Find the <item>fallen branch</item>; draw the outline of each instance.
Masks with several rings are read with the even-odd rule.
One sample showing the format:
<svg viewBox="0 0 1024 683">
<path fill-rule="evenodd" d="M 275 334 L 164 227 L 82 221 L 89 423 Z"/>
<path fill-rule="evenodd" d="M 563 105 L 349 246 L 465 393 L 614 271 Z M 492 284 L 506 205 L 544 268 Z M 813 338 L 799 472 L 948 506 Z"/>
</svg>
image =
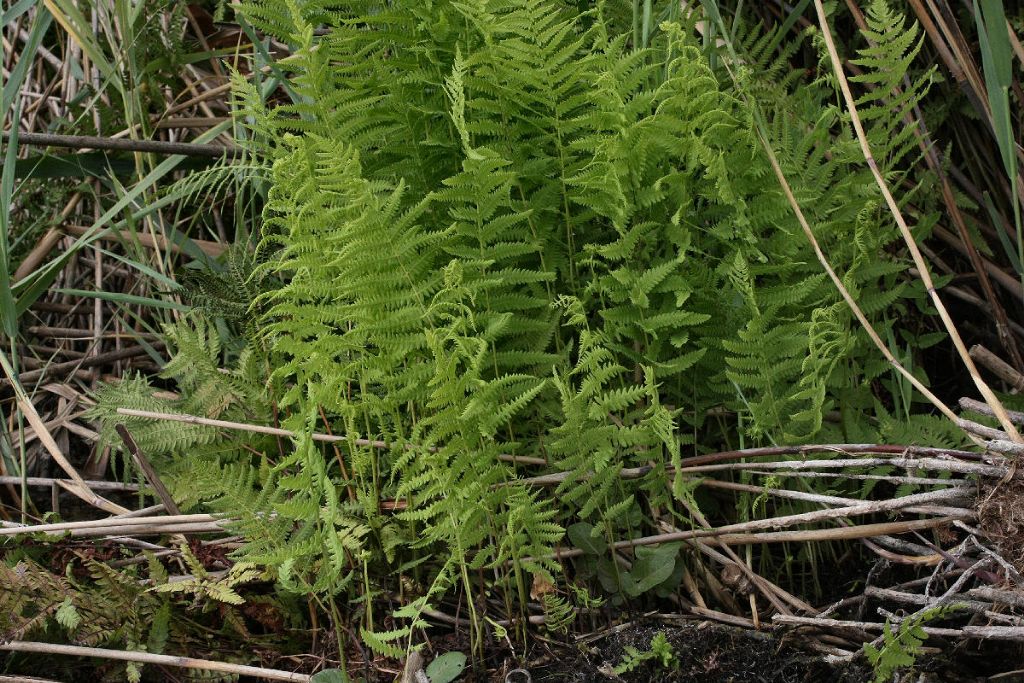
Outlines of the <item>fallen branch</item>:
<svg viewBox="0 0 1024 683">
<path fill-rule="evenodd" d="M 964 397 L 959 400 L 959 404 L 962 409 L 974 412 L 991 417 L 995 417 L 995 411 L 990 408 L 987 404 L 977 400 Z M 1006 411 L 1008 418 L 1015 423 L 1024 424 L 1024 412 L 1010 410 Z"/>
<path fill-rule="evenodd" d="M 49 487 L 64 484 L 72 484 L 73 480 L 44 477 L 24 477 L 6 475 L 0 477 L 0 485 L 11 485 L 24 483 L 28 486 Z M 103 480 L 86 480 L 85 482 L 91 489 L 127 492 L 137 492 L 140 487 L 136 484 L 128 484 Z"/>
<path fill-rule="evenodd" d="M 43 377 L 66 371 L 73 371 L 107 364 L 116 361 L 146 355 L 147 350 L 141 345 L 98 354 L 85 358 L 51 364 L 46 367 L 21 373 L 17 376 L 19 382 L 25 384 L 35 381 Z M 10 386 L 12 381 L 8 378 L 0 378 L 0 386 Z M 153 342 L 153 346 L 162 347 L 164 342 Z"/>
<path fill-rule="evenodd" d="M 893 466 L 908 470 L 917 470 L 921 469 L 954 472 L 964 474 L 973 474 L 998 478 L 1005 476 L 1008 471 L 1006 467 L 976 463 L 970 463 L 951 459 L 898 457 L 880 458 L 845 459 L 843 460 L 805 460 L 783 461 L 755 464 L 758 469 L 775 470 L 792 470 L 842 468 L 876 466 Z M 706 472 L 750 469 L 751 463 L 737 462 L 691 467 L 684 467 L 678 470 L 679 473 L 692 474 Z"/>
</svg>

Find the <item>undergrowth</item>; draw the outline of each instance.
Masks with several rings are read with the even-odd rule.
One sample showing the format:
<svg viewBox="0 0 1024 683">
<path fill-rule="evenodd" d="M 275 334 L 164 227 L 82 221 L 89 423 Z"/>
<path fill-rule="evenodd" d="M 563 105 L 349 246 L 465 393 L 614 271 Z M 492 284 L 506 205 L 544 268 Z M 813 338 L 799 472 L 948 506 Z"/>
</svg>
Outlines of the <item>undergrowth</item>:
<svg viewBox="0 0 1024 683">
<path fill-rule="evenodd" d="M 931 313 L 920 285 L 902 278 L 908 262 L 827 75 L 797 87 L 775 35 L 737 34 L 746 62 L 731 65 L 670 3 L 650 31 L 634 32 L 629 16 L 603 1 L 588 9 L 555 0 L 328 3 L 249 0 L 237 8 L 252 24 L 292 49 L 278 66 L 286 73 L 292 101 L 269 106 L 241 76 L 235 80 L 238 117 L 250 129 L 249 153 L 269 185 L 256 255 L 233 250 L 224 272 L 198 274 L 185 284 L 194 310 L 166 331 L 173 353 L 161 381 L 135 377 L 101 390 L 94 415 L 126 423 L 184 508 L 229 513 L 245 542 L 234 556 L 248 572 L 267 571 L 283 594 L 306 596 L 326 611 L 351 600 L 350 620 L 372 650 L 397 657 L 418 644 L 425 610 L 459 594 L 475 650 L 498 628 L 523 637 L 531 610 L 563 627 L 609 592 L 635 599 L 676 589 L 689 557 L 676 545 L 636 551 L 631 569 L 606 556 L 589 587 L 552 551 L 568 539 L 591 555 L 605 553 L 609 542 L 697 525 L 697 514 L 728 520 L 749 518 L 762 503 L 745 494 L 724 502 L 676 471 L 685 456 L 748 445 L 880 441 L 959 446 L 956 428 L 922 411 L 909 387 L 892 373 L 822 272 L 780 189 L 754 131 L 755 107 L 767 122 L 771 144 L 833 267 L 897 357 L 939 341 L 895 323 Z M 879 0 L 868 13 L 871 43 L 856 58 L 869 88 L 857 105 L 883 173 L 895 184 L 916 164 L 917 145 L 902 116 L 925 94 L 935 74 L 907 72 L 920 43 L 917 29 Z M 291 429 L 295 440 L 115 415 L 118 406 L 186 414 Z M 935 225 L 927 175 L 904 197 L 920 238 Z M 764 553 L 760 561 L 797 575 L 829 549 L 809 547 L 793 562 Z M 230 602 L 232 586 L 198 579 L 173 589 Z M 553 490 L 531 485 L 524 477 L 547 472 L 567 473 Z M 828 483 L 839 495 L 864 496 L 870 491 L 855 480 Z M 622 479 L 621 468 L 649 467 L 642 478 Z M 346 438 L 329 446 L 312 438 L 327 431 Z M 535 605 L 538 584 L 555 594 Z"/>
</svg>

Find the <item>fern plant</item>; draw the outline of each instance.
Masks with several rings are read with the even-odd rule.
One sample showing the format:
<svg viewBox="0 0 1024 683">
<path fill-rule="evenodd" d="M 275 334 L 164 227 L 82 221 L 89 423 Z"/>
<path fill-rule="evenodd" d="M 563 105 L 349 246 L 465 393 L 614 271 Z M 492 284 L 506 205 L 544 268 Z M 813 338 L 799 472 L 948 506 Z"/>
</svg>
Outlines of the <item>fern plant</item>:
<svg viewBox="0 0 1024 683">
<path fill-rule="evenodd" d="M 930 622 L 944 618 L 961 607 L 955 604 L 951 604 L 925 609 L 901 621 L 896 627 L 887 620 L 883 628 L 881 648 L 876 647 L 871 643 L 865 643 L 863 650 L 874 671 L 874 683 L 888 683 L 899 670 L 913 667 L 922 650 L 922 646 L 928 636 L 923 627 Z"/>
<path fill-rule="evenodd" d="M 426 608 L 452 590 L 470 594 L 483 575 L 501 593 L 508 616 L 524 617 L 531 575 L 553 583 L 561 567 L 550 558 L 566 527 L 585 519 L 598 536 L 638 535 L 661 519 L 692 527 L 697 483 L 669 471 L 685 454 L 722 446 L 722 433 L 761 443 L 936 432 L 927 417 L 889 412 L 882 382 L 888 370 L 821 270 L 779 190 L 754 132 L 755 105 L 766 118 L 773 148 L 838 272 L 877 328 L 895 341 L 894 321 L 914 306 L 927 311 L 922 293 L 898 277 L 906 267 L 844 117 L 833 106 L 827 79 L 797 89 L 771 40 L 747 39 L 750 68 L 729 76 L 716 47 L 700 44 L 687 23 L 666 23 L 640 40 L 603 1 L 586 11 L 560 0 L 404 2 L 247 0 L 238 8 L 254 25 L 292 49 L 282 64 L 292 101 L 270 107 L 238 77 L 238 102 L 268 189 L 257 258 L 244 250 L 229 253 L 222 273 L 191 278 L 196 312 L 169 332 L 174 356 L 163 372 L 179 395 L 163 398 L 143 379 L 100 393 L 97 413 L 112 418 L 120 404 L 282 426 L 299 435 L 292 442 L 136 421 L 142 447 L 160 456 L 177 495 L 231 514 L 246 542 L 236 558 L 273 569 L 282 588 L 326 601 L 342 593 L 360 594 L 362 635 L 375 650 L 394 655 L 409 644 Z M 869 91 L 858 103 L 885 173 L 895 180 L 913 160 L 910 134 L 890 122 L 918 102 L 932 75 L 927 72 L 903 88 L 908 63 L 919 47 L 896 13 L 876 1 L 868 15 L 870 46 L 860 54 Z M 392 571 L 416 584 L 395 628 L 381 626 L 372 601 Z M 533 467 L 564 472 L 553 497 L 521 482 Z M 673 579 L 681 565 L 671 547 L 672 561 L 631 596 Z M 475 645 L 488 618 L 468 599 Z M 324 429 L 346 437 L 328 450 L 310 436 Z M 729 417 L 720 431 L 705 418 L 711 408 Z M 643 468 L 640 478 L 620 479 L 624 467 Z M 559 624 L 568 617 L 561 605 L 550 604 Z M 844 405 L 853 407 L 833 422 L 825 418 Z"/>
</svg>

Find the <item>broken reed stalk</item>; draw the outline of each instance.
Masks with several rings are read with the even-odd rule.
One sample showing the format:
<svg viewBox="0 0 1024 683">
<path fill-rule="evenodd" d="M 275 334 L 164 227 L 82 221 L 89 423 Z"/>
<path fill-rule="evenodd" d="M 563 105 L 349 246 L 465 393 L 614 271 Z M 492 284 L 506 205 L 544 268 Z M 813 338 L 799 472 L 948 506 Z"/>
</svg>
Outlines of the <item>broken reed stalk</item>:
<svg viewBox="0 0 1024 683">
<path fill-rule="evenodd" d="M 1003 428 L 1014 442 L 1020 443 L 1024 441 L 1006 414 L 1005 408 L 980 375 L 976 366 L 961 338 L 957 329 L 936 290 L 925 260 L 875 160 L 862 125 L 850 87 L 842 68 L 842 63 L 835 46 L 824 8 L 821 0 L 814 0 L 819 24 L 831 62 L 865 160 L 899 228 L 901 234 L 919 272 L 920 276 L 944 326 L 977 388 L 993 411 Z M 945 414 L 955 422 L 957 417 L 943 405 Z M 903 370 L 908 379 L 913 376 Z"/>
<path fill-rule="evenodd" d="M 853 540 L 905 533 L 943 527 L 957 520 L 953 517 L 938 517 L 936 518 L 867 524 L 835 528 L 770 532 L 744 532 L 745 524 L 732 525 L 706 530 L 696 530 L 673 532 L 635 538 L 609 544 L 609 549 L 616 550 L 696 539 L 712 540 L 729 545 L 846 540 Z M 558 550 L 542 557 L 560 560 L 584 555 L 585 551 L 578 548 Z M 519 561 L 535 561 L 539 559 L 531 557 Z M 756 520 L 760 522 L 771 520 Z"/>
<path fill-rule="evenodd" d="M 974 412 L 991 417 L 995 416 L 991 407 L 984 403 L 976 400 L 964 397 L 959 400 L 959 404 L 962 409 Z M 1011 421 L 1020 424 L 1024 424 L 1024 412 L 1008 410 L 1006 412 Z"/>
<path fill-rule="evenodd" d="M 961 474 L 972 474 L 991 477 L 1001 477 L 1006 475 L 1008 468 L 1000 466 L 932 458 L 914 458 L 893 457 L 889 458 L 865 458 L 845 460 L 801 460 L 760 463 L 747 463 L 739 462 L 680 468 L 677 472 L 691 474 L 701 472 L 726 471 L 752 468 L 789 470 L 843 468 L 851 467 L 888 465 L 909 470 L 924 469 L 954 472 Z"/>
<path fill-rule="evenodd" d="M 6 475 L 0 477 L 0 485 L 19 484 L 24 481 L 28 486 L 47 487 L 64 484 L 72 484 L 73 480 L 44 477 L 22 477 Z M 127 484 L 102 480 L 86 480 L 86 484 L 93 490 L 107 490 L 125 492 L 137 492 L 140 487 L 136 484 Z"/>
<path fill-rule="evenodd" d="M 755 495 L 766 495 L 778 498 L 797 500 L 824 505 L 836 505 L 847 506 L 859 504 L 864 501 L 858 499 L 829 495 L 809 493 L 787 489 L 772 488 L 712 479 L 706 479 L 701 482 L 701 486 L 712 488 L 750 493 Z M 905 508 L 905 512 L 914 513 L 931 514 L 932 506 L 912 506 Z M 968 493 L 961 489 L 954 492 L 957 496 Z M 950 480 L 951 484 L 956 482 Z"/>
<path fill-rule="evenodd" d="M 138 468 L 142 471 L 146 479 L 156 493 L 166 511 L 172 516 L 181 515 L 180 511 L 173 499 L 155 470 L 124 425 L 118 424 L 114 427 Z"/>
<path fill-rule="evenodd" d="M 26 132 L 18 134 L 17 139 L 19 144 L 38 146 L 48 146 L 78 149 L 100 149 L 116 151 L 143 152 L 172 155 L 197 156 L 211 158 L 234 158 L 242 155 L 241 147 L 224 147 L 218 145 L 147 140 L 116 139 L 107 137 L 78 135 L 64 135 Z M 9 141 L 11 134 L 3 131 L 2 140 Z"/>
<path fill-rule="evenodd" d="M 906 484 L 917 486 L 948 486 L 957 482 L 953 480 L 931 477 L 898 476 L 890 475 L 874 475 L 852 474 L 845 472 L 832 472 L 796 471 L 788 472 L 777 470 L 770 472 L 756 470 L 756 465 L 752 465 L 749 469 L 740 470 L 742 473 L 765 477 L 772 476 L 778 478 L 784 478 L 788 477 L 805 478 L 846 479 L 864 481 L 885 481 L 895 485 Z"/>
<path fill-rule="evenodd" d="M 66 533 L 73 538 L 82 538 L 128 536 L 133 540 L 139 536 L 168 536 L 207 533 L 221 533 L 226 530 L 218 523 L 211 523 L 198 522 L 194 523 L 161 524 L 141 525 L 121 525 L 105 528 L 73 530 Z"/>
<path fill-rule="evenodd" d="M 147 354 L 147 350 L 140 345 L 102 353 L 85 358 L 72 360 L 59 363 L 53 363 L 40 369 L 23 372 L 18 375 L 18 381 L 23 384 L 36 381 L 46 376 L 52 376 L 58 373 L 94 367 Z M 0 387 L 11 384 L 11 378 L 0 378 Z M 156 348 L 162 348 L 165 344 L 159 340 L 150 344 Z"/>
<path fill-rule="evenodd" d="M 959 639 L 972 638 L 991 640 L 1001 640 L 1024 641 L 1024 626 L 972 626 L 968 625 L 960 628 L 942 628 L 926 626 L 920 627 L 929 635 L 957 638 Z M 835 620 L 837 619 L 775 615 L 771 618 L 775 623 L 798 626 L 811 626 L 826 629 L 857 629 L 867 631 L 882 631 L 886 624 L 874 622 Z"/>
<path fill-rule="evenodd" d="M 311 676 L 301 673 L 187 657 L 99 648 L 24 641 L 12 641 L 0 644 L 0 651 L 21 652 L 78 657 L 89 657 L 142 663 L 206 671 L 215 671 L 242 676 L 249 676 L 265 680 L 291 681 L 305 683 L 311 680 Z"/>
<path fill-rule="evenodd" d="M 52 533 L 86 529 L 106 529 L 112 527 L 152 526 L 169 525 L 183 523 L 200 523 L 217 524 L 220 518 L 204 513 L 193 514 L 141 517 L 134 517 L 120 516 L 113 518 L 83 521 L 6 527 L 0 528 L 0 536 L 10 536 L 28 533 Z"/>
<path fill-rule="evenodd" d="M 808 454 L 818 452 L 834 452 L 850 454 L 904 454 L 917 453 L 935 455 L 935 458 L 883 458 L 867 459 L 791 461 L 755 465 L 785 469 L 797 468 L 793 463 L 804 462 L 827 468 L 893 464 L 909 469 L 934 469 L 987 476 L 1005 476 L 1007 469 L 992 465 L 976 465 L 959 459 L 977 460 L 980 456 L 976 453 L 951 449 L 879 444 L 824 444 L 795 446 L 753 448 L 705 455 L 684 459 L 682 472 L 693 472 L 750 468 L 752 463 L 730 463 L 722 467 L 700 467 L 706 464 L 727 460 L 793 454 Z M 187 423 L 296 439 L 300 434 L 280 428 L 221 420 L 184 414 L 158 412 L 127 408 L 118 408 L 117 413 L 124 416 Z M 355 445 L 383 449 L 391 447 L 387 442 L 320 433 L 312 433 L 311 440 L 329 443 L 350 442 Z M 516 481 L 536 485 L 551 485 L 559 483 L 569 476 L 569 472 L 560 472 Z M 539 466 L 548 465 L 547 461 L 541 458 L 500 454 L 499 459 L 504 461 Z M 653 470 L 650 465 L 634 468 L 624 468 L 619 475 L 623 479 L 638 479 Z M 405 448 L 413 448 L 413 444 L 407 444 Z"/>
<path fill-rule="evenodd" d="M 6 373 L 15 392 L 15 396 L 18 407 L 38 436 L 40 441 L 50 456 L 68 475 L 72 482 L 60 485 L 89 504 L 112 514 L 122 514 L 129 510 L 96 494 L 66 458 L 56 443 L 18 380 L 18 376 L 10 365 L 5 354 L 0 354 L 0 364 Z M 21 472 L 23 478 L 27 473 Z"/>
<path fill-rule="evenodd" d="M 1024 376 L 1013 367 L 1007 363 L 983 346 L 975 344 L 969 352 L 973 359 L 987 368 L 994 374 L 1017 391 L 1024 390 Z"/>
</svg>

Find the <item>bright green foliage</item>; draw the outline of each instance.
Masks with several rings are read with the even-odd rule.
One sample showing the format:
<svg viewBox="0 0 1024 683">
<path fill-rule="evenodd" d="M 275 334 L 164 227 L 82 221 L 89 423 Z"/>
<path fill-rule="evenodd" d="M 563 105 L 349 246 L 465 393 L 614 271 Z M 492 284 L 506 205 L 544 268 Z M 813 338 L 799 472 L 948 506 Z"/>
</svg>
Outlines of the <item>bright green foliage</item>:
<svg viewBox="0 0 1024 683">
<path fill-rule="evenodd" d="M 374 651 L 399 656 L 430 600 L 457 585 L 470 592 L 472 570 L 525 602 L 528 575 L 558 572 L 550 553 L 568 525 L 588 519 L 586 543 L 651 527 L 650 510 L 690 527 L 696 482 L 667 472 L 686 452 L 719 446 L 723 427 L 704 420 L 709 408 L 725 409 L 727 432 L 742 429 L 755 441 L 865 440 L 878 433 L 876 415 L 890 433 L 928 432 L 929 424 L 894 426 L 878 389 L 889 371 L 824 275 L 779 189 L 754 131 L 754 111 L 686 26 L 665 23 L 639 49 L 601 2 L 587 13 L 559 0 L 502 0 L 344 3 L 250 0 L 239 9 L 257 27 L 292 47 L 284 61 L 293 102 L 268 109 L 239 78 L 239 101 L 269 184 L 259 261 L 232 254 L 226 274 L 195 278 L 199 314 L 170 332 L 176 355 L 165 371 L 182 389 L 177 400 L 153 398 L 153 388 L 138 379 L 101 396 L 100 413 L 122 403 L 283 426 L 301 435 L 291 443 L 196 428 L 137 423 L 145 447 L 168 458 L 190 498 L 232 513 L 248 542 L 238 558 L 274 568 L 285 589 L 328 597 L 361 583 L 370 602 L 369 567 L 429 567 L 416 600 L 394 615 L 404 622 L 378 633 L 368 605 L 362 634 Z M 797 90 L 764 41 L 751 41 L 750 64 L 736 78 L 767 119 L 772 145 L 831 262 L 884 338 L 896 339 L 891 322 L 924 297 L 897 277 L 906 265 L 891 247 L 897 236 L 826 79 Z M 929 75 L 889 101 L 918 45 L 898 15 L 875 2 L 868 18 L 875 46 L 861 53 L 866 82 L 876 86 L 859 104 L 883 172 L 895 180 L 910 158 L 912 137 L 893 115 L 917 103 Z M 609 584 L 634 597 L 676 579 L 683 566 L 675 547 L 638 551 L 634 574 L 607 571 Z M 567 473 L 553 495 L 521 483 L 523 456 Z M 309 436 L 329 428 L 347 439 L 326 449 Z M 621 480 L 622 467 L 647 467 L 642 478 Z M 833 424 L 823 418 L 841 404 L 854 407 Z M 396 514 L 380 515 L 382 499 L 401 502 Z M 569 617 L 561 605 L 551 603 L 559 624 Z"/>
<path fill-rule="evenodd" d="M 443 654 L 431 661 L 426 670 L 427 676 L 431 683 L 450 683 L 461 675 L 466 665 L 466 656 L 460 652 L 455 651 Z"/>
<path fill-rule="evenodd" d="M 193 594 L 197 599 L 206 598 L 216 602 L 239 605 L 244 603 L 244 599 L 235 591 L 235 587 L 261 578 L 263 572 L 249 563 L 236 563 L 221 576 L 216 576 L 207 571 L 184 542 L 178 548 L 191 576 L 185 580 L 154 586 L 156 592 Z"/>
<path fill-rule="evenodd" d="M 887 619 L 883 629 L 883 642 L 881 648 L 876 648 L 870 643 L 865 643 L 863 650 L 874 671 L 876 683 L 889 683 L 898 670 L 913 666 L 922 649 L 922 645 L 928 637 L 923 627 L 930 622 L 944 618 L 961 607 L 953 604 L 926 609 L 903 620 L 894 628 Z"/>
<path fill-rule="evenodd" d="M 670 667 L 676 664 L 675 654 L 664 633 L 659 631 L 651 640 L 650 649 L 646 651 L 641 651 L 632 646 L 626 646 L 623 661 L 614 667 L 613 672 L 618 675 L 631 672 L 647 661 L 654 660 L 664 668 Z"/>
</svg>

